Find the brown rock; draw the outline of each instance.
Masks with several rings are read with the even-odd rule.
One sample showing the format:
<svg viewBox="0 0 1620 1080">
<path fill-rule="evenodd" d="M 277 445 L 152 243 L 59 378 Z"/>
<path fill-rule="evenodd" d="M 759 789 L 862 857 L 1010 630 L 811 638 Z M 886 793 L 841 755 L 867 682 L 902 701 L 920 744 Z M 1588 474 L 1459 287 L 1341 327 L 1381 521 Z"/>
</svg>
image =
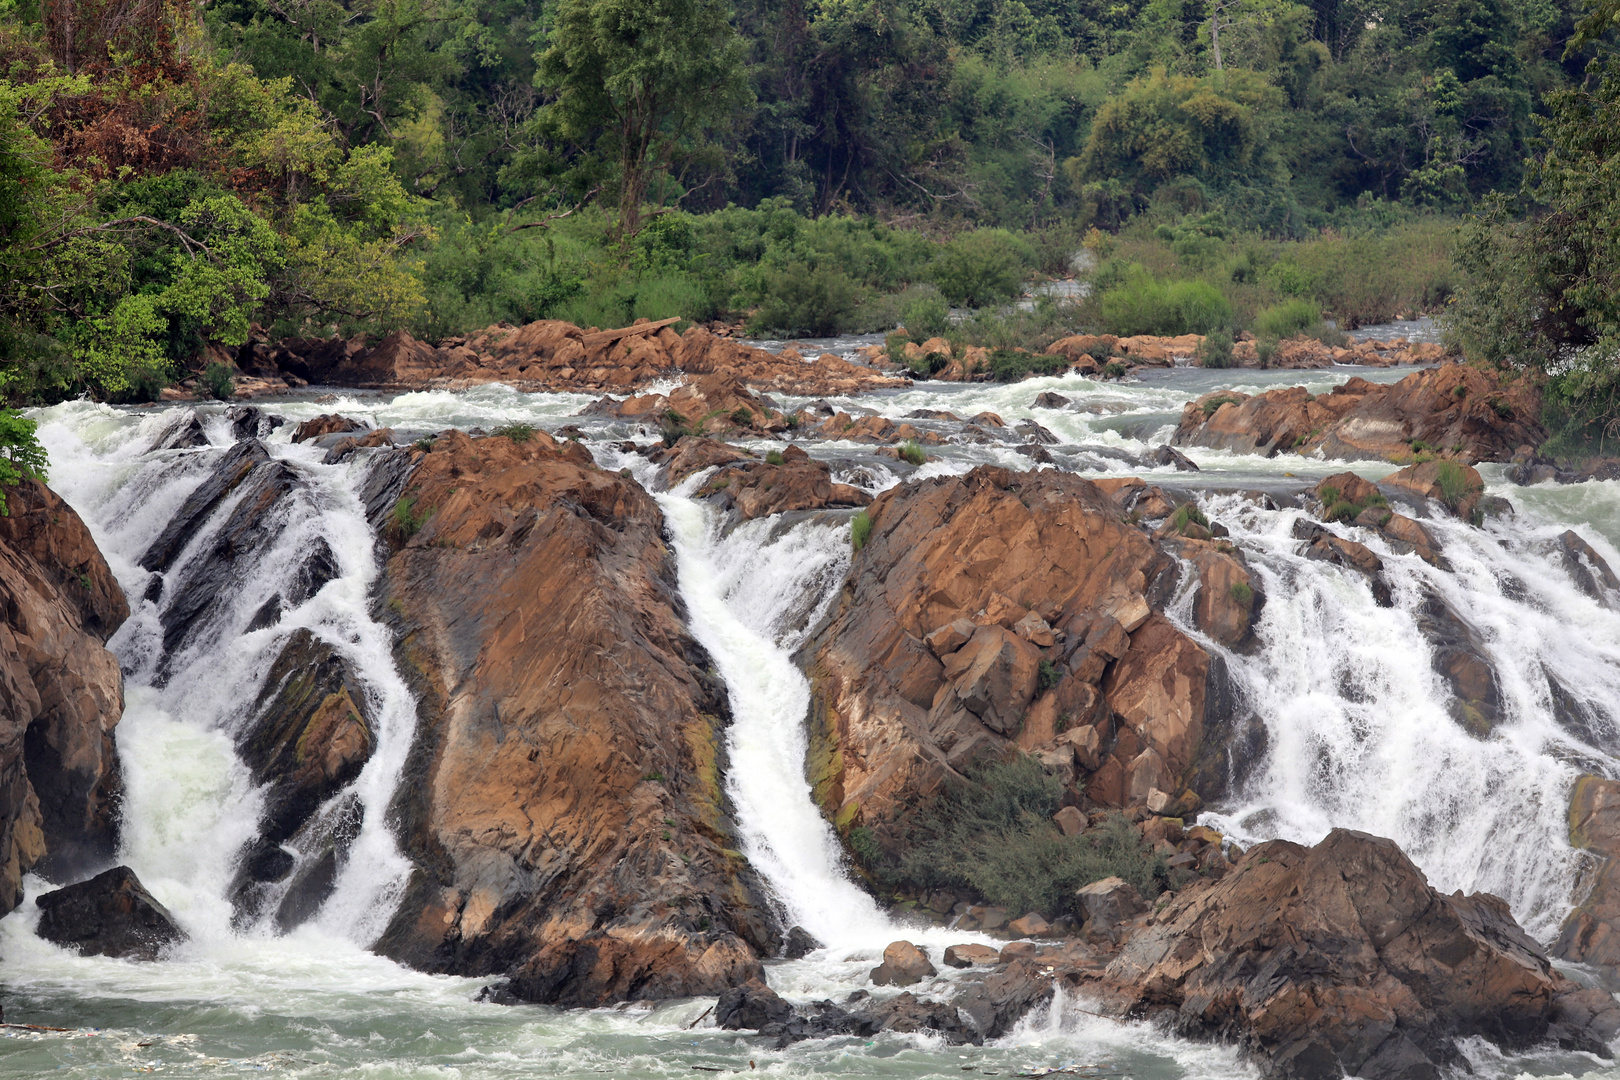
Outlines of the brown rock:
<svg viewBox="0 0 1620 1080">
<path fill-rule="evenodd" d="M 1021 619 L 1012 628 L 1018 636 L 1038 647 L 1049 647 L 1055 644 L 1055 637 L 1051 627 L 1037 612 L 1031 611 Z"/>
<path fill-rule="evenodd" d="M 807 458 L 785 460 L 782 465 L 754 462 L 723 467 L 704 484 L 699 494 L 719 502 L 744 521 L 784 512 L 868 505 L 872 498 L 858 489 L 845 485 L 832 483 L 829 464 Z"/>
<path fill-rule="evenodd" d="M 925 640 L 931 650 L 938 656 L 942 658 L 958 649 L 970 639 L 978 628 L 970 619 L 956 619 L 939 627 L 925 636 Z"/>
<path fill-rule="evenodd" d="M 692 475 L 707 468 L 756 460 L 748 452 L 713 439 L 687 435 L 679 438 L 674 446 L 655 453 L 651 459 L 664 467 L 666 483 L 672 487 L 679 484 Z"/>
<path fill-rule="evenodd" d="M 1018 919 L 1012 921 L 1008 927 L 1010 932 L 1021 937 L 1037 937 L 1050 933 L 1050 925 L 1044 917 L 1037 912 L 1031 912 Z"/>
<path fill-rule="evenodd" d="M 997 959 L 1000 964 L 1009 964 L 1017 960 L 1033 958 L 1037 953 L 1037 947 L 1035 943 L 1030 941 L 1014 941 L 1009 943 L 1001 949 Z M 1011 930 L 1014 924 L 1010 924 L 1008 929 Z"/>
<path fill-rule="evenodd" d="M 10 912 L 21 900 L 23 875 L 33 870 L 61 881 L 108 863 L 115 847 L 115 805 L 121 787 L 112 733 L 123 712 L 122 681 L 117 660 L 103 644 L 129 615 L 123 595 L 81 518 L 51 490 L 33 480 L 5 489 L 9 516 L 0 517 L 0 913 Z"/>
<path fill-rule="evenodd" d="M 993 965 L 999 963 L 999 953 L 996 949 L 980 944 L 949 945 L 944 951 L 944 963 L 948 966 L 959 968 L 966 968 L 974 966 Z"/>
<path fill-rule="evenodd" d="M 1383 483 L 1406 490 L 1441 503 L 1457 517 L 1468 520 L 1477 506 L 1484 489 L 1483 481 L 1478 472 L 1470 466 L 1449 461 L 1431 461 L 1404 468 L 1384 479 Z"/>
<path fill-rule="evenodd" d="M 1087 817 L 1077 807 L 1067 806 L 1058 810 L 1053 819 L 1062 834 L 1066 836 L 1074 836 L 1083 833 L 1088 827 Z M 1084 729 L 1092 731 L 1095 729 Z"/>
<path fill-rule="evenodd" d="M 909 986 L 936 975 L 937 971 L 924 952 L 911 942 L 902 940 L 891 943 L 885 948 L 881 965 L 871 971 L 870 978 L 875 985 Z"/>
<path fill-rule="evenodd" d="M 1595 966 L 1603 975 L 1606 985 L 1620 988 L 1620 857 L 1620 783 L 1587 774 L 1578 779 L 1571 794 L 1569 816 L 1571 845 L 1594 853 L 1597 861 L 1583 872 L 1577 887 L 1582 902 L 1566 919 L 1552 953 L 1559 958 Z"/>
<path fill-rule="evenodd" d="M 1393 842 L 1337 829 L 1313 849 L 1277 840 L 1251 849 L 1234 872 L 1209 887 L 1184 891 L 1128 942 L 1099 982 L 1106 1012 L 1162 1019 L 1181 1035 L 1238 1041 L 1269 1075 L 1304 1078 L 1340 1073 L 1371 1078 L 1433 1076 L 1461 1059 L 1455 1040 L 1478 1035 L 1507 1050 L 1525 1048 L 1549 1037 L 1606 1051 L 1590 1029 L 1600 1003 L 1553 970 L 1542 949 L 1515 925 L 1504 901 L 1485 894 L 1445 896 L 1433 890 Z"/>
<path fill-rule="evenodd" d="M 366 430 L 366 425 L 359 421 L 337 414 L 324 414 L 298 424 L 291 441 L 297 443 L 313 440 L 332 434 Z"/>
<path fill-rule="evenodd" d="M 1067 743 L 1072 749 L 1078 764 L 1088 771 L 1098 769 L 1101 749 L 1101 736 L 1095 726 L 1083 726 L 1069 729 L 1059 736 L 1060 740 Z"/>
<path fill-rule="evenodd" d="M 1316 499 L 1325 506 L 1331 502 L 1343 501 L 1358 504 L 1364 504 L 1370 499 L 1380 494 L 1377 485 L 1351 472 L 1343 472 L 1326 478 L 1319 482 L 1313 490 Z"/>
<path fill-rule="evenodd" d="M 778 940 L 761 888 L 737 850 L 723 795 L 723 692 L 708 673 L 708 659 L 686 631 L 657 503 L 636 484 L 591 465 L 584 449 L 538 433 L 526 443 L 447 432 L 417 462 L 404 491 L 427 516 L 414 536 L 393 535 L 377 605 L 396 626 L 396 661 L 420 695 L 419 729 L 396 807 L 404 852 L 417 866 L 377 951 L 422 969 L 446 972 L 510 972 L 512 992 L 528 1000 L 577 1005 L 715 993 L 763 975 L 757 957 L 775 954 Z"/>
<path fill-rule="evenodd" d="M 1079 889 L 1076 894 L 1077 905 L 1084 918 L 1086 931 L 1089 935 L 1116 938 L 1127 922 L 1148 911 L 1148 906 L 1136 889 L 1121 878 L 1116 876 L 1102 879 Z"/>
<path fill-rule="evenodd" d="M 1239 646 L 1249 637 L 1255 596 L 1252 580 L 1243 564 L 1230 555 L 1208 547 L 1196 551 L 1193 561 L 1199 576 L 1199 587 L 1194 597 L 1193 617 L 1198 628 L 1215 640 L 1228 647 Z"/>
<path fill-rule="evenodd" d="M 1620 592 L 1620 581 L 1606 562 L 1588 542 L 1572 530 L 1567 530 L 1558 537 L 1558 544 L 1566 566 L 1579 587 L 1590 596 L 1601 601 L 1607 601 L 1611 593 Z"/>
</svg>

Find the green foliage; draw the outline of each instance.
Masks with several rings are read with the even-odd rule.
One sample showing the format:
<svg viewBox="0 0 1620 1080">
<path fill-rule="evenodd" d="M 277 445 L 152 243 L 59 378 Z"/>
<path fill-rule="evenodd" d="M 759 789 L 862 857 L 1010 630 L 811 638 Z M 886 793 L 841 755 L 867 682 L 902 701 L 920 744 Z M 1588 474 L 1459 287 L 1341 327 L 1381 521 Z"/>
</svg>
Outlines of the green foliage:
<svg viewBox="0 0 1620 1080">
<path fill-rule="evenodd" d="M 1246 608 L 1251 608 L 1254 600 L 1254 589 L 1249 585 L 1242 582 L 1234 582 L 1229 589 L 1229 596 L 1233 601 Z"/>
<path fill-rule="evenodd" d="M 1226 404 L 1241 404 L 1241 399 L 1231 396 L 1215 396 L 1204 402 L 1201 407 L 1206 416 L 1211 416 L 1221 407 Z"/>
<path fill-rule="evenodd" d="M 1059 374 L 1068 369 L 1068 362 L 1061 357 L 1053 355 L 1040 355 L 1019 351 L 998 349 L 986 353 L 986 363 L 992 378 L 998 382 L 1012 382 L 1019 381 L 1031 375 L 1048 375 Z"/>
<path fill-rule="evenodd" d="M 199 378 L 199 383 L 209 396 L 217 400 L 228 400 L 235 396 L 234 382 L 231 365 L 215 362 L 206 365 Z"/>
<path fill-rule="evenodd" d="M 873 524 L 869 514 L 864 510 L 860 510 L 851 519 L 851 541 L 853 549 L 858 552 L 864 547 L 871 534 Z"/>
<path fill-rule="evenodd" d="M 917 888 L 968 887 L 989 902 L 1016 912 L 1040 911 L 1050 918 L 1073 913 L 1077 889 L 1108 876 L 1121 875 L 1147 897 L 1158 896 L 1169 876 L 1163 858 L 1155 855 L 1128 822 L 1118 815 L 1080 836 L 1064 837 L 1051 822 L 1062 797 L 1061 785 L 1026 754 L 1005 761 L 981 765 L 970 772 L 966 783 L 953 783 L 909 812 L 890 845 L 869 830 L 862 840 L 862 863 L 884 884 Z"/>
<path fill-rule="evenodd" d="M 1048 658 L 1042 656 L 1038 668 L 1038 692 L 1044 692 L 1053 687 L 1061 680 L 1062 672 L 1056 664 Z"/>
<path fill-rule="evenodd" d="M 0 516 L 9 516 L 5 488 L 17 486 L 25 478 L 31 478 L 43 483 L 47 480 L 48 454 L 38 440 L 36 422 L 12 410 L 0 408 Z"/>
<path fill-rule="evenodd" d="M 519 422 L 499 427 L 490 432 L 494 436 L 507 438 L 516 443 L 526 443 L 533 439 L 536 430 L 531 424 Z"/>
<path fill-rule="evenodd" d="M 835 335 L 849 328 L 861 301 L 861 288 L 844 271 L 832 266 L 810 267 L 800 262 L 780 271 L 769 271 L 766 280 L 767 297 L 749 324 L 749 332 L 757 334 L 821 337 Z"/>
<path fill-rule="evenodd" d="M 1171 516 L 1168 527 L 1170 532 L 1174 534 L 1181 534 L 1185 532 L 1189 525 L 1196 525 L 1207 529 L 1209 523 L 1207 518 L 1195 503 L 1187 502 L 1178 507 Z"/>
<path fill-rule="evenodd" d="M 924 287 L 903 293 L 898 314 L 902 325 L 913 340 L 919 344 L 931 338 L 944 335 L 950 329 L 950 312 L 948 303 L 937 288 Z"/>
<path fill-rule="evenodd" d="M 418 498 L 401 496 L 396 502 L 391 512 L 390 521 L 393 528 L 402 539 L 409 539 L 418 532 L 432 513 L 431 509 L 417 509 Z"/>
<path fill-rule="evenodd" d="M 1232 335 L 1229 330 L 1218 328 L 1208 331 L 1199 347 L 1198 355 L 1201 365 L 1206 368 L 1220 369 L 1233 367 L 1236 362 L 1233 350 L 1234 343 Z"/>
<path fill-rule="evenodd" d="M 1192 280 L 1162 282 L 1138 267 L 1132 270 L 1125 281 L 1103 293 L 1100 299 L 1100 318 L 1109 331 L 1119 336 L 1202 334 L 1233 324 L 1232 306 L 1217 288 L 1204 281 Z"/>
<path fill-rule="evenodd" d="M 773 449 L 767 452 L 765 459 L 766 463 L 775 466 L 779 466 L 785 464 L 785 459 L 781 451 Z"/>
<path fill-rule="evenodd" d="M 1265 309 L 1254 320 L 1253 329 L 1257 337 L 1265 337 L 1275 340 L 1289 338 L 1299 335 L 1320 322 L 1320 314 L 1314 304 L 1306 300 L 1296 299 Z"/>
<path fill-rule="evenodd" d="M 926 463 L 927 456 L 922 446 L 914 440 L 906 440 L 898 449 L 899 457 L 910 464 L 919 467 Z"/>
<path fill-rule="evenodd" d="M 1451 461 L 1442 461 L 1437 464 L 1436 485 L 1440 488 L 1442 500 L 1455 514 L 1466 501 L 1479 495 L 1482 488 L 1470 479 L 1463 467 Z"/>
<path fill-rule="evenodd" d="M 1020 295 L 1032 269 L 1033 253 L 1026 243 L 1004 229 L 979 229 L 957 236 L 937 255 L 929 269 L 930 278 L 953 305 L 980 307 Z"/>
</svg>

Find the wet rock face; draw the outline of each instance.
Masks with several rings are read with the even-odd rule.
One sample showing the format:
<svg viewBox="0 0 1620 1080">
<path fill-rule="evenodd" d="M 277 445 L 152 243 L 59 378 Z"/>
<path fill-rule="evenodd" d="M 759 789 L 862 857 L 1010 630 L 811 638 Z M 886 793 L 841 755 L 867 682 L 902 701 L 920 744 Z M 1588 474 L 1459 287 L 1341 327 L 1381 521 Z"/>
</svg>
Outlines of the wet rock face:
<svg viewBox="0 0 1620 1080">
<path fill-rule="evenodd" d="M 864 824 L 886 844 L 908 805 L 979 760 L 1019 748 L 1043 754 L 1066 779 L 1084 778 L 1087 795 L 1101 805 L 1122 806 L 1158 791 L 1180 793 L 1202 743 L 1210 668 L 1206 652 L 1152 608 L 1178 565 L 1146 532 L 1126 523 L 1119 505 L 1096 484 L 1061 472 L 1018 473 L 984 466 L 965 476 L 934 479 L 889 490 L 867 508 L 873 526 L 833 616 L 800 654 L 812 682 L 810 774 L 815 796 L 841 830 Z"/>
<path fill-rule="evenodd" d="M 80 517 L 53 492 L 36 482 L 27 481 L 6 491 L 9 516 L 0 518 L 0 915 L 20 903 L 23 875 L 33 870 L 53 880 L 69 880 L 110 864 L 116 841 L 115 803 L 121 787 L 112 733 L 123 712 L 122 680 L 117 661 L 103 644 L 129 615 L 125 598 Z"/>
<path fill-rule="evenodd" d="M 1592 853 L 1595 861 L 1584 872 L 1577 888 L 1582 901 L 1566 920 L 1553 950 L 1555 956 L 1595 967 L 1609 988 L 1620 989 L 1620 782 L 1589 775 L 1578 778 L 1572 792 L 1569 815 L 1571 845 Z"/>
<path fill-rule="evenodd" d="M 1593 1027 L 1566 1022 L 1585 1003 L 1614 1019 L 1620 1012 L 1555 972 L 1542 949 L 1519 929 L 1503 900 L 1486 894 L 1446 896 L 1435 891 L 1392 841 L 1338 829 L 1313 849 L 1278 840 L 1254 847 L 1221 882 L 1184 892 L 1126 943 L 1098 983 L 1107 1012 L 1161 1019 L 1184 1036 L 1237 1040 L 1273 1077 L 1434 1077 L 1461 1058 L 1455 1040 L 1478 1035 L 1505 1049 L 1523 1049 L 1549 1038 L 1607 1054 Z"/>
<path fill-rule="evenodd" d="M 1536 419 L 1540 409 L 1539 392 L 1528 382 L 1460 363 L 1446 363 L 1385 386 L 1354 377 L 1329 393 L 1312 397 L 1304 387 L 1281 388 L 1250 396 L 1228 390 L 1206 395 L 1187 405 L 1173 441 L 1177 445 L 1203 446 L 1271 456 L 1281 452 L 1320 453 L 1330 459 L 1409 460 L 1423 445 L 1465 463 L 1512 460 L 1519 446 L 1540 444 L 1546 436 Z"/>
<path fill-rule="evenodd" d="M 185 939 L 185 935 L 166 908 L 148 892 L 129 868 L 119 865 L 88 880 L 39 896 L 35 902 L 41 911 L 38 935 L 60 945 L 74 948 L 84 955 L 97 955 L 156 961 L 165 949 Z"/>
<path fill-rule="evenodd" d="M 593 466 L 585 449 L 538 433 L 526 442 L 449 432 L 420 457 L 403 490 L 418 528 L 387 530 L 391 547 L 376 608 L 397 630 L 396 660 L 419 697 L 419 728 L 393 813 L 415 872 L 378 951 L 422 969 L 473 974 L 509 972 L 511 991 L 523 999 L 573 1005 L 713 993 L 761 975 L 758 957 L 775 955 L 781 940 L 758 883 L 736 848 L 723 791 L 725 697 L 682 619 L 672 553 L 662 538 L 663 518 L 652 498 L 632 482 Z"/>
</svg>

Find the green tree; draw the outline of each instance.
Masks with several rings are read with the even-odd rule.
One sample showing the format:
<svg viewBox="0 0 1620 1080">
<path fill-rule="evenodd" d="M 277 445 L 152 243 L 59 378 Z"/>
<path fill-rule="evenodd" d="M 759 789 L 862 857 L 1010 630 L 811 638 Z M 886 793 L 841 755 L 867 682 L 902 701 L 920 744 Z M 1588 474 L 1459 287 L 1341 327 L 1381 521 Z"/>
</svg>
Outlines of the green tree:
<svg viewBox="0 0 1620 1080">
<path fill-rule="evenodd" d="M 537 55 L 536 83 L 553 98 L 537 113 L 537 133 L 550 140 L 576 146 L 608 165 L 617 192 L 618 230 L 623 237 L 635 236 L 641 226 L 643 208 L 655 177 L 671 177 L 683 155 L 688 163 L 710 148 L 717 128 L 736 117 L 749 98 L 742 60 L 742 48 L 723 0 L 562 0 L 544 49 Z"/>
</svg>

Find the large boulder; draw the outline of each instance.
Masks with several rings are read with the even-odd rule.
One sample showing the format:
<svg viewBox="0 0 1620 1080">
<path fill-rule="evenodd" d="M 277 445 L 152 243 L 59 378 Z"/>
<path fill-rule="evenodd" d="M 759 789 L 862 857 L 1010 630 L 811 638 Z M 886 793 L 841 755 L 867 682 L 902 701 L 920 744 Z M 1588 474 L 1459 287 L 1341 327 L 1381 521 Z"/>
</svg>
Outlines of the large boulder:
<svg viewBox="0 0 1620 1080">
<path fill-rule="evenodd" d="M 874 984 L 883 985 L 910 986 L 936 975 L 937 971 L 925 952 L 910 941 L 894 941 L 885 948 L 882 963 L 871 971 L 870 978 Z"/>
<path fill-rule="evenodd" d="M 1548 1039 L 1608 1057 L 1607 1042 L 1620 1028 L 1620 1009 L 1605 993 L 1583 990 L 1553 969 L 1544 950 L 1516 925 L 1504 901 L 1487 894 L 1447 896 L 1435 890 L 1392 841 L 1337 829 L 1312 849 L 1280 840 L 1255 846 L 1221 882 L 1182 892 L 1127 942 L 1099 981 L 1105 1011 L 1160 1020 L 1182 1035 L 1238 1042 L 1271 1077 L 1435 1078 L 1462 1059 L 1457 1040 L 1478 1036 L 1505 1050 L 1522 1050 Z"/>
<path fill-rule="evenodd" d="M 726 698 L 707 656 L 685 627 L 673 554 L 663 539 L 664 520 L 654 499 L 632 481 L 595 467 L 584 448 L 537 433 L 525 441 L 446 432 L 419 456 L 400 497 L 411 501 L 416 531 L 392 530 L 376 608 L 396 629 L 396 660 L 419 698 L 419 727 L 393 809 L 414 871 L 378 951 L 421 969 L 468 974 L 509 973 L 511 992 L 524 999 L 567 1005 L 712 994 L 762 976 L 759 957 L 776 955 L 781 939 L 760 883 L 739 852 L 724 791 Z"/>
<path fill-rule="evenodd" d="M 44 939 L 78 950 L 82 955 L 100 955 L 151 961 L 158 959 L 165 950 L 186 938 L 170 912 L 145 889 L 131 869 L 118 865 L 90 879 L 37 897 L 36 904 L 40 910 L 38 933 Z"/>
<path fill-rule="evenodd" d="M 32 871 L 55 880 L 72 879 L 108 866 L 116 846 L 116 803 L 121 787 L 112 733 L 123 712 L 122 680 L 118 662 L 103 644 L 130 614 L 124 596 L 83 521 L 61 498 L 40 483 L 28 480 L 5 490 L 8 514 L 0 518 L 0 915 L 13 909 L 22 899 L 22 876 Z"/>
<path fill-rule="evenodd" d="M 966 474 L 892 487 L 866 509 L 873 526 L 832 616 L 800 654 L 812 682 L 810 773 L 816 798 L 841 830 L 865 825 L 881 845 L 900 845 L 906 807 L 985 757 L 1053 747 L 1060 732 L 1086 754 L 1065 760 L 1086 766 L 1088 796 L 1122 800 L 1124 782 L 1110 785 L 1104 771 L 1123 772 L 1151 744 L 1165 758 L 1171 786 L 1193 763 L 1201 737 L 1209 667 L 1204 650 L 1155 611 L 1175 581 L 1178 563 L 1147 534 L 1125 521 L 1122 509 L 1096 484 L 1060 471 L 1022 473 L 984 466 Z M 1110 717 L 1116 713 L 1124 729 L 1116 738 Z M 1080 737 L 1079 729 L 1100 727 L 1094 738 Z"/>
</svg>

